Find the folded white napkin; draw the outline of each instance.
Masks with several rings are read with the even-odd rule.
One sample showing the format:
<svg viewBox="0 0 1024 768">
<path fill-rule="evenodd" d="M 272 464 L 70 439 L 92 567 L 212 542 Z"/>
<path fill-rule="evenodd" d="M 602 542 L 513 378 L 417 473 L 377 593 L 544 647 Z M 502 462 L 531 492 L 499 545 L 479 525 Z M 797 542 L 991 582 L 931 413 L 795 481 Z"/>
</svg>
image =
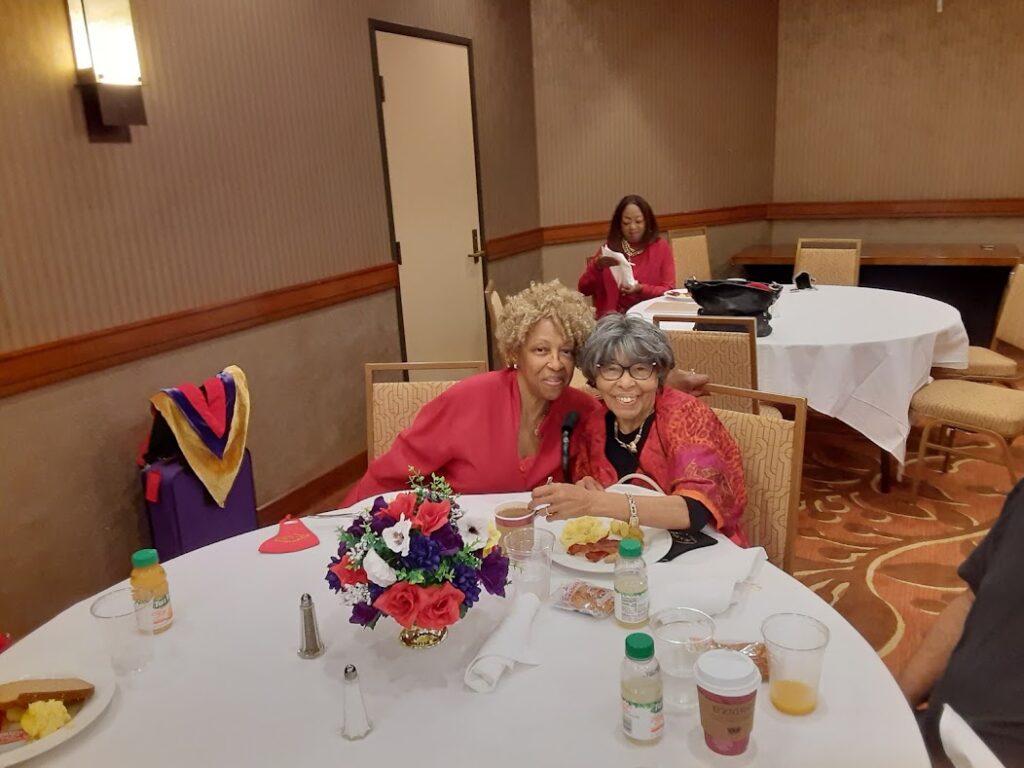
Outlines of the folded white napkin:
<svg viewBox="0 0 1024 768">
<path fill-rule="evenodd" d="M 722 547 L 722 551 L 715 553 L 699 564 L 680 564 L 673 573 L 673 582 L 651 591 L 651 612 L 654 613 L 665 608 L 676 607 L 694 608 L 713 616 L 722 613 L 739 600 L 744 583 L 753 580 L 762 563 L 767 559 L 765 550 L 760 547 L 742 549 Z M 720 548 L 711 547 L 701 551 L 710 552 Z"/>
<path fill-rule="evenodd" d="M 947 756 L 955 768 L 1004 768 L 1002 763 L 982 740 L 954 709 L 945 703 L 939 722 L 939 734 Z"/>
<path fill-rule="evenodd" d="M 516 662 L 531 665 L 540 664 L 539 658 L 530 646 L 530 637 L 534 618 L 540 605 L 539 597 L 531 593 L 522 593 L 515 598 L 509 613 L 485 642 L 476 656 L 467 668 L 464 679 L 467 686 L 480 693 L 488 693 L 494 690 L 503 674 L 514 667 Z"/>
<path fill-rule="evenodd" d="M 618 286 L 630 289 L 636 285 L 636 281 L 632 269 L 632 265 L 623 254 L 612 250 L 605 245 L 602 248 L 602 255 L 609 257 L 615 260 L 616 264 L 610 268 L 613 276 Z"/>
</svg>

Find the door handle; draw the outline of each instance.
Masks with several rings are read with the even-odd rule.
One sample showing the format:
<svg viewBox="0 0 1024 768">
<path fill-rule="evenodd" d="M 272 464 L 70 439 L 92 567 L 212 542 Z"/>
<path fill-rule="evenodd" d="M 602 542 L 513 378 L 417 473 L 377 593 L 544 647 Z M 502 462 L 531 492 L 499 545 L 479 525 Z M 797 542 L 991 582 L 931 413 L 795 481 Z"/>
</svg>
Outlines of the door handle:
<svg viewBox="0 0 1024 768">
<path fill-rule="evenodd" d="M 472 229 L 472 241 L 473 253 L 467 254 L 467 258 L 472 258 L 475 263 L 479 263 L 480 259 L 486 257 L 486 250 L 480 247 L 479 234 L 477 229 Z"/>
</svg>

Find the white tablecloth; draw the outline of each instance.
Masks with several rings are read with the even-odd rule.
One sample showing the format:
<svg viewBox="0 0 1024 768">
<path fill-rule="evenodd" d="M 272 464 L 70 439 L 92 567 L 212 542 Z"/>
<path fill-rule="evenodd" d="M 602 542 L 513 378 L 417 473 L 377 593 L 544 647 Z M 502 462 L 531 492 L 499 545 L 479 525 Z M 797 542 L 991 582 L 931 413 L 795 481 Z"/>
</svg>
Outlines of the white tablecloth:
<svg viewBox="0 0 1024 768">
<path fill-rule="evenodd" d="M 903 463 L 909 431 L 909 404 L 914 392 L 928 381 L 931 367 L 966 368 L 969 340 L 958 310 L 934 299 L 907 293 L 862 287 L 820 286 L 816 290 L 793 292 L 787 285 L 771 310 L 773 333 L 757 340 L 758 384 L 761 391 L 806 397 L 811 408 L 845 422 Z M 642 302 L 629 311 L 650 319 L 655 315 L 650 306 L 658 304 L 657 314 L 666 314 L 667 300 L 660 298 Z M 695 314 L 696 305 L 678 302 L 679 314 Z"/>
<path fill-rule="evenodd" d="M 87 729 L 31 764 L 50 766 L 442 766 L 580 766 L 617 768 L 721 765 L 799 767 L 928 766 L 928 760 L 914 718 L 888 671 L 862 637 L 825 602 L 780 570 L 765 563 L 747 596 L 717 619 L 719 639 L 758 639 L 761 620 L 777 610 L 801 611 L 823 620 L 831 629 L 818 710 L 806 717 L 788 717 L 773 710 L 765 686 L 759 691 L 751 749 L 741 758 L 717 758 L 704 746 L 697 716 L 668 714 L 665 736 L 655 747 L 632 747 L 621 734 L 618 679 L 626 632 L 610 619 L 600 621 L 544 605 L 538 613 L 533 636 L 543 664 L 506 673 L 494 694 L 473 694 L 462 684 L 465 667 L 507 610 L 506 602 L 486 594 L 441 646 L 427 651 L 402 648 L 395 622 L 383 618 L 373 632 L 348 624 L 349 610 L 328 590 L 324 577 L 338 519 L 306 519 L 322 541 L 317 548 L 286 555 L 260 555 L 256 548 L 274 529 L 263 529 L 185 555 L 166 564 L 175 612 L 174 625 L 157 640 L 157 658 L 139 675 L 122 679 L 109 709 Z M 48 669 L 73 670 L 85 677 L 105 659 L 85 600 L 67 610 L 0 656 L 0 681 Z M 341 738 L 343 669 L 356 663 L 374 731 L 359 742 Z M 313 594 L 328 651 L 317 660 L 299 660 L 299 597 L 304 591 Z M 708 562 L 732 543 L 725 541 L 649 568 L 653 592 L 670 582 L 682 563 Z M 523 495 L 464 497 L 465 508 L 487 509 Z M 558 584 L 579 575 L 556 566 L 552 581 Z"/>
</svg>

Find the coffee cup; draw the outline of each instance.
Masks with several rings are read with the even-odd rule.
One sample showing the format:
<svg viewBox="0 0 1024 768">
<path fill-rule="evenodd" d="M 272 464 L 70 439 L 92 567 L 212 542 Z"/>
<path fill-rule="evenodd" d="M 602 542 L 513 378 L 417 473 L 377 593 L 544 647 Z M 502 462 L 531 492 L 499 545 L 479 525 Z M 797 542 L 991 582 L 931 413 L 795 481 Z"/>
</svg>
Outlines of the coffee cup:
<svg viewBox="0 0 1024 768">
<path fill-rule="evenodd" d="M 733 650 L 720 649 L 704 652 L 694 665 L 694 677 L 697 689 L 700 718 L 706 744 L 714 752 L 728 756 L 743 754 L 748 747 L 752 729 L 756 696 L 761 680 L 761 674 L 751 659 L 746 655 Z"/>
<path fill-rule="evenodd" d="M 510 532 L 523 527 L 532 526 L 534 521 L 534 513 L 525 502 L 507 502 L 496 505 L 495 510 L 495 524 L 503 539 Z"/>
</svg>

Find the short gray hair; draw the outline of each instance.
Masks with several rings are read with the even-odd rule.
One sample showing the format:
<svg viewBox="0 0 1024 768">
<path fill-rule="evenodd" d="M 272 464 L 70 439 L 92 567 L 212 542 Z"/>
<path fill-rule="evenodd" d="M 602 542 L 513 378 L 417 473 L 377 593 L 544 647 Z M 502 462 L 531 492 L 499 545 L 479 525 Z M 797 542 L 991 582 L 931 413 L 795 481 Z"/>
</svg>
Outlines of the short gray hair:
<svg viewBox="0 0 1024 768">
<path fill-rule="evenodd" d="M 629 365 L 640 362 L 655 363 L 659 386 L 663 385 L 668 374 L 676 365 L 672 348 L 664 333 L 649 322 L 638 316 L 611 313 L 598 320 L 594 329 L 579 354 L 577 364 L 591 386 L 595 385 L 598 367 L 602 364 L 619 363 Z"/>
</svg>

